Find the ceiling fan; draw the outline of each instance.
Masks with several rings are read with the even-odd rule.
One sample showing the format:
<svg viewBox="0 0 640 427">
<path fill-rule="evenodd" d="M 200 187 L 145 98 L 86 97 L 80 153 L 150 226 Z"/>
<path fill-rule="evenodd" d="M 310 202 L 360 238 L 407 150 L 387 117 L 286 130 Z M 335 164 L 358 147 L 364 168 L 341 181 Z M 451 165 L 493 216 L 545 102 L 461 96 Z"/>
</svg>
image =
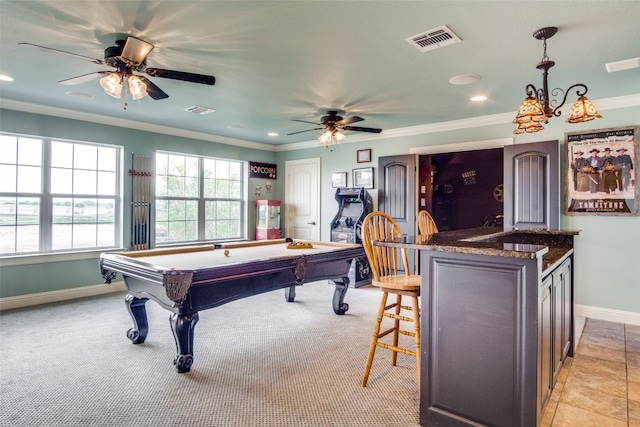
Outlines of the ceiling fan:
<svg viewBox="0 0 640 427">
<path fill-rule="evenodd" d="M 324 143 L 339 143 L 345 138 L 341 131 L 351 131 L 375 133 L 380 133 L 383 129 L 355 126 L 349 126 L 353 123 L 359 122 L 365 120 L 362 118 L 357 116 L 353 116 L 345 118 L 339 116 L 337 110 L 329 110 L 326 115 L 321 117 L 320 123 L 293 119 L 292 121 L 314 124 L 321 127 L 319 127 L 291 133 L 286 135 L 292 135 L 305 132 L 319 130 L 325 130 L 319 139 Z"/>
<path fill-rule="evenodd" d="M 168 95 L 146 77 L 134 74 L 134 72 L 143 73 L 153 77 L 167 78 L 189 82 L 210 85 L 215 85 L 215 76 L 155 68 L 147 68 L 147 56 L 155 46 L 136 37 L 127 37 L 127 40 L 116 40 L 116 46 L 107 47 L 104 52 L 104 59 L 95 59 L 87 56 L 30 43 L 22 42 L 18 45 L 36 48 L 85 60 L 101 65 L 113 67 L 116 71 L 99 71 L 63 80 L 57 83 L 68 85 L 75 85 L 99 78 L 102 86 L 109 95 L 120 98 L 123 87 L 130 92 L 134 100 L 142 97 L 148 94 L 154 100 L 168 98 Z"/>
</svg>

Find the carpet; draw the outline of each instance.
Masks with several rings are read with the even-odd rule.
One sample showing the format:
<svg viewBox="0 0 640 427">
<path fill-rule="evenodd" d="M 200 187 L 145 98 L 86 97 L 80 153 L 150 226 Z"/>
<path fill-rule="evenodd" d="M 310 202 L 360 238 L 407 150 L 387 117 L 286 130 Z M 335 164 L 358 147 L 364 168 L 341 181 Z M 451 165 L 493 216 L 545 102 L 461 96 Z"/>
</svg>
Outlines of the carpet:
<svg viewBox="0 0 640 427">
<path fill-rule="evenodd" d="M 194 363 L 191 373 L 178 374 L 172 363 L 176 350 L 168 319 L 169 313 L 150 300 L 147 304 L 150 331 L 145 344 L 133 345 L 125 336 L 132 323 L 124 303 L 124 294 L 115 294 L 4 312 L 0 315 L 0 426 L 359 426 L 418 427 L 419 403 L 415 359 L 405 355 L 398 355 L 398 366 L 391 367 L 389 351 L 377 351 L 367 388 L 360 385 L 381 292 L 373 287 L 350 288 L 345 299 L 351 309 L 343 316 L 335 315 L 331 307 L 333 287 L 323 281 L 298 286 L 295 303 L 284 302 L 284 291 L 275 291 L 240 300 L 202 312 L 195 328 Z"/>
</svg>

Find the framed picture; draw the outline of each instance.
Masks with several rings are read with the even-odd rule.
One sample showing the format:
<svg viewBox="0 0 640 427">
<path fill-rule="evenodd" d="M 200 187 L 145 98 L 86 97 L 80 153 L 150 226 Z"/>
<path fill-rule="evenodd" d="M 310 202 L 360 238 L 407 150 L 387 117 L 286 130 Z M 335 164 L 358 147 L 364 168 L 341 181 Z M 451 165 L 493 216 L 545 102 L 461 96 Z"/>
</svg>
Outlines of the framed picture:
<svg viewBox="0 0 640 427">
<path fill-rule="evenodd" d="M 370 162 L 371 160 L 371 149 L 365 149 L 361 150 L 357 150 L 357 162 L 360 163 Z"/>
<path fill-rule="evenodd" d="M 568 215 L 638 215 L 639 196 L 637 179 L 638 161 L 638 126 L 627 126 L 629 127 L 610 128 L 579 132 L 565 133 L 565 152 L 564 186 L 565 212 Z"/>
<path fill-rule="evenodd" d="M 374 187 L 373 168 L 372 167 L 368 168 L 353 169 L 353 187 L 363 187 L 369 189 L 375 188 Z"/>
<path fill-rule="evenodd" d="M 347 185 L 347 172 L 336 172 L 332 173 L 332 188 L 346 187 Z"/>
</svg>

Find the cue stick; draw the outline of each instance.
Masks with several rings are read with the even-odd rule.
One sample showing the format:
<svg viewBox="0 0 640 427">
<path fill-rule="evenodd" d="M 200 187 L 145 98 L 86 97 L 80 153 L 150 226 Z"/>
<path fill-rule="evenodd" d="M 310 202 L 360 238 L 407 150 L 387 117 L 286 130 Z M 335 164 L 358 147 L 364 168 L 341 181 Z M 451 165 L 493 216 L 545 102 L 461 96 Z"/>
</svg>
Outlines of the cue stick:
<svg viewBox="0 0 640 427">
<path fill-rule="evenodd" d="M 140 159 L 139 154 L 136 158 L 136 164 L 134 168 L 134 175 L 136 182 L 136 194 L 134 206 L 136 207 L 136 216 L 135 220 L 136 228 L 136 237 L 135 235 L 136 250 L 140 250 L 140 207 L 139 203 L 140 197 L 140 184 L 139 175 L 140 163 Z"/>
<path fill-rule="evenodd" d="M 141 208 L 141 249 L 146 249 L 146 230 L 147 226 L 146 219 L 146 173 L 147 165 L 146 167 L 147 160 L 146 156 L 141 156 L 142 164 L 142 168 L 140 177 L 142 186 L 142 194 L 141 201 L 142 199 Z"/>
<path fill-rule="evenodd" d="M 144 239 L 143 248 L 148 250 L 149 246 L 149 200 L 150 196 L 149 183 L 149 156 L 144 156 L 144 165 L 145 165 L 143 174 L 144 190 L 144 204 L 143 208 L 144 218 Z"/>
<path fill-rule="evenodd" d="M 144 203 L 146 195 L 145 196 L 146 189 L 145 182 L 146 160 L 146 156 L 141 156 L 141 168 L 140 173 L 141 191 L 140 216 L 140 248 L 144 250 L 146 246 L 145 243 L 146 240 L 145 235 L 146 226 L 145 217 L 145 203 Z"/>
<path fill-rule="evenodd" d="M 133 215 L 132 219 L 133 225 L 133 234 L 132 238 L 133 242 L 133 249 L 137 250 L 137 215 L 138 215 L 136 201 L 137 200 L 138 184 L 136 177 L 137 157 L 134 153 L 133 157 L 132 172 L 133 185 L 134 191 L 132 195 Z"/>
<path fill-rule="evenodd" d="M 134 168 L 135 191 L 134 200 L 135 215 L 134 222 L 135 226 L 134 247 L 135 251 L 140 249 L 140 181 L 139 177 L 140 161 L 140 155 L 136 156 L 135 155 Z"/>
<path fill-rule="evenodd" d="M 139 154 L 136 158 L 136 163 L 134 171 L 134 175 L 136 180 L 136 200 L 135 204 L 136 208 L 136 221 L 135 219 L 136 227 L 136 236 L 135 240 L 136 244 L 136 250 L 140 250 L 140 181 L 139 177 L 140 163 L 140 157 Z"/>
<path fill-rule="evenodd" d="M 130 174 L 131 176 L 131 187 L 132 191 L 131 198 L 131 242 L 132 250 L 136 250 L 136 244 L 135 237 L 136 233 L 135 222 L 136 215 L 135 204 L 136 184 L 135 177 L 135 166 L 136 162 L 134 153 L 132 153 L 132 161 Z"/>
</svg>

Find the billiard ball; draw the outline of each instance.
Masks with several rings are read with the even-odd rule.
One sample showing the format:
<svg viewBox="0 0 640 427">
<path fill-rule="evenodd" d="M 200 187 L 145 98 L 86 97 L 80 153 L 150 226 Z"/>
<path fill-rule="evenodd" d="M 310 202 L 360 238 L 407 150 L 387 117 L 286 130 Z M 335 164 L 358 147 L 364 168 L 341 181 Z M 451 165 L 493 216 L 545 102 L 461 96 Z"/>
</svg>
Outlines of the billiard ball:
<svg viewBox="0 0 640 427">
<path fill-rule="evenodd" d="M 230 252 L 229 251 L 227 248 L 224 252 L 224 255 L 228 257 Z"/>
</svg>

